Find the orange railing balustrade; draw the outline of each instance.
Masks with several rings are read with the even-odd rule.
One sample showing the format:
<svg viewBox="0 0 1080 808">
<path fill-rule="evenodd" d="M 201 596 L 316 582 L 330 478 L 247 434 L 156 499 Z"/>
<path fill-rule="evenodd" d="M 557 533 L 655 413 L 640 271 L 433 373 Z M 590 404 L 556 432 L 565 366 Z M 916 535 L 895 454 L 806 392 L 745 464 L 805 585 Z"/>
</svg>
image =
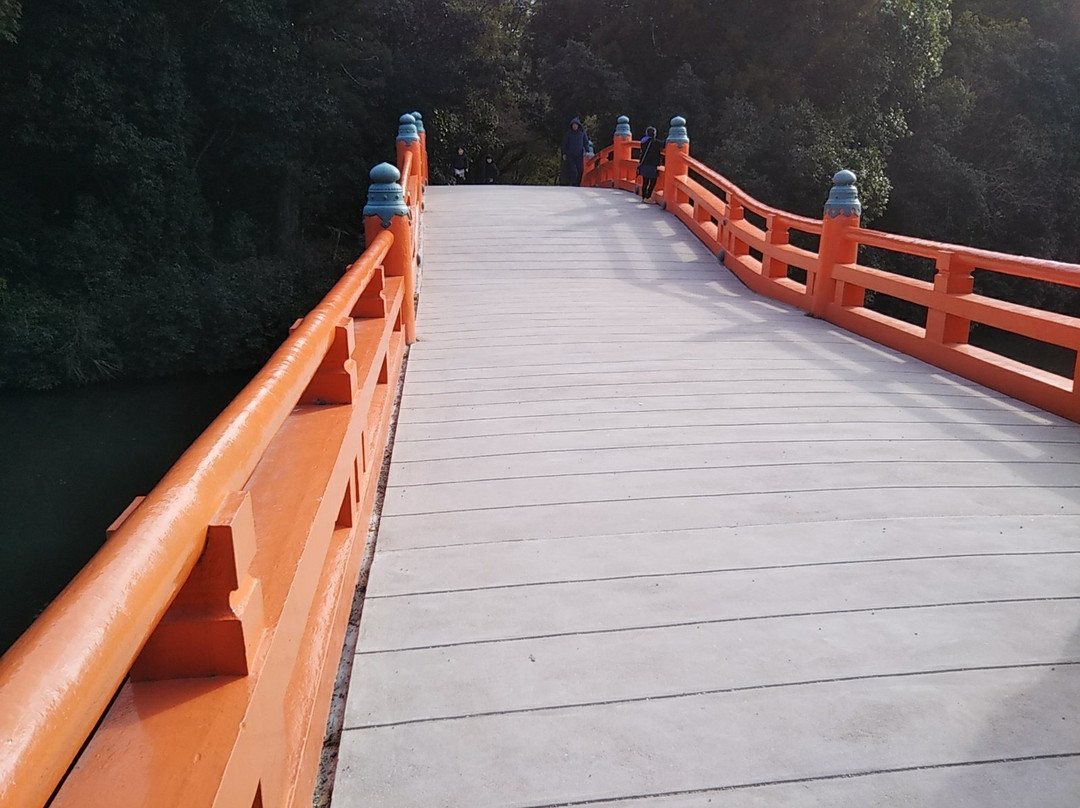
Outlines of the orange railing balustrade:
<svg viewBox="0 0 1080 808">
<path fill-rule="evenodd" d="M 420 147 L 420 153 L 422 156 L 422 165 L 421 180 L 422 184 L 426 186 L 429 182 L 430 177 L 427 144 L 427 138 L 422 116 L 420 112 L 412 112 L 419 139 Z"/>
<path fill-rule="evenodd" d="M 107 543 L 0 661 L 0 805 L 9 808 L 127 806 L 245 808 L 311 805 L 336 678 L 367 540 L 406 344 L 413 339 L 418 218 L 422 205 L 421 151 L 409 145 L 400 171 L 387 163 L 374 168 L 364 220 L 368 246 L 318 306 L 294 325 L 290 335 L 269 361 L 146 497 L 136 501 L 109 530 Z"/>
<path fill-rule="evenodd" d="M 684 118 L 672 118 L 654 200 L 682 221 L 747 287 L 878 342 L 1064 417 L 1080 422 L 1080 319 L 975 292 L 975 273 L 1001 274 L 1072 288 L 1080 288 L 1080 265 L 999 253 L 862 228 L 854 173 L 839 171 L 821 220 L 776 209 L 753 198 L 717 171 L 690 156 Z M 972 344 L 969 337 L 975 323 L 1062 349 L 1072 354 L 1071 374 L 1065 376 Z M 634 191 L 640 181 L 635 177 L 637 141 L 632 141 L 627 125 L 611 144 L 588 162 L 582 184 Z M 860 247 L 924 262 L 933 280 L 918 279 L 860 262 Z M 921 322 L 910 322 L 867 307 L 868 291 L 898 299 L 924 315 Z"/>
</svg>

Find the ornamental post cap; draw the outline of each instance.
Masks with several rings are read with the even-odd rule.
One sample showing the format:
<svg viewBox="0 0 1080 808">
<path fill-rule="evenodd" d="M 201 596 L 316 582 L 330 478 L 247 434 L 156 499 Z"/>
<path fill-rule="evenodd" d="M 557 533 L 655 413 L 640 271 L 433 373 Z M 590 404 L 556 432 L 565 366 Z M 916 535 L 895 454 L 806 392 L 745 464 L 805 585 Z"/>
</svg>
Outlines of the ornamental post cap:
<svg viewBox="0 0 1080 808">
<path fill-rule="evenodd" d="M 617 137 L 632 137 L 629 117 L 625 115 L 620 115 L 617 119 L 617 125 L 613 134 Z"/>
<path fill-rule="evenodd" d="M 369 173 L 370 178 L 373 184 L 386 184 L 397 183 L 401 176 L 400 172 L 394 165 L 384 162 L 382 162 L 371 169 Z"/>
<path fill-rule="evenodd" d="M 676 116 L 671 119 L 668 135 L 666 142 L 670 143 L 687 144 L 690 142 L 686 128 L 686 119 L 680 116 Z"/>
<path fill-rule="evenodd" d="M 860 217 L 861 213 L 861 204 L 855 183 L 857 178 L 855 173 L 847 169 L 837 172 L 833 177 L 833 185 L 824 207 L 824 214 L 832 219 L 842 215 Z"/>
<path fill-rule="evenodd" d="M 397 140 L 409 143 L 419 141 L 419 137 L 415 118 L 410 114 L 407 113 L 400 116 Z"/>
<path fill-rule="evenodd" d="M 372 168 L 369 174 L 372 181 L 368 189 L 368 200 L 363 210 L 363 216 L 378 216 L 384 227 L 389 227 L 392 218 L 399 215 L 408 216 L 409 211 L 404 199 L 404 190 L 398 182 L 401 176 L 399 170 L 393 165 L 383 162 Z"/>
<path fill-rule="evenodd" d="M 414 119 L 414 120 L 418 133 L 424 133 L 425 131 L 422 115 L 419 111 L 415 111 L 410 113 Z"/>
</svg>

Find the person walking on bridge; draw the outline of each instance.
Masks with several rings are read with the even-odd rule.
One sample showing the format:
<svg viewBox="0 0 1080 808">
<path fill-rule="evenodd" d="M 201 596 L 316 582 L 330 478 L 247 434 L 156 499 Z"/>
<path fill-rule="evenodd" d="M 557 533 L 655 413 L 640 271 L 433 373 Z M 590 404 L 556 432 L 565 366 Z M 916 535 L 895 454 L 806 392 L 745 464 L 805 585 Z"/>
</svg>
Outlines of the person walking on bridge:
<svg viewBox="0 0 1080 808">
<path fill-rule="evenodd" d="M 641 191 L 642 201 L 647 201 L 651 196 L 656 186 L 658 175 L 658 168 L 664 146 L 657 141 L 655 127 L 649 126 L 641 142 L 639 162 L 636 173 L 642 178 Z"/>
<path fill-rule="evenodd" d="M 496 184 L 500 173 L 497 164 L 495 163 L 492 155 L 487 155 L 480 167 L 480 180 L 481 184 Z"/>
<path fill-rule="evenodd" d="M 450 179 L 450 184 L 455 185 L 459 183 L 464 184 L 466 181 L 466 177 L 470 162 L 463 146 L 458 146 L 451 158 L 450 165 L 452 171 Z"/>
<path fill-rule="evenodd" d="M 576 117 L 571 120 L 570 125 L 562 140 L 562 157 L 569 185 L 574 186 L 580 186 L 583 170 L 583 164 L 586 147 L 589 141 L 580 119 Z"/>
</svg>

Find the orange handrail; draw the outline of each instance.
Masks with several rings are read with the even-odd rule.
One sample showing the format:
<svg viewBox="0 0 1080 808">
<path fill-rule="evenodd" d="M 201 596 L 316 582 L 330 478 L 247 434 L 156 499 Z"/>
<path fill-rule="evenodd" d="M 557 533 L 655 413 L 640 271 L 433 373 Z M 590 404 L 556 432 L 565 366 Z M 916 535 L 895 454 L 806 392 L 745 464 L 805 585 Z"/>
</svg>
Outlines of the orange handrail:
<svg viewBox="0 0 1080 808">
<path fill-rule="evenodd" d="M 1006 254 L 860 228 L 857 212 L 816 219 L 777 209 L 750 196 L 718 171 L 689 156 L 684 128 L 679 143 L 668 142 L 654 199 L 683 222 L 748 287 L 855 332 L 1057 414 L 1080 421 L 1080 319 L 974 293 L 973 273 L 976 269 L 1080 289 L 1080 265 Z M 1076 352 L 1072 376 L 1060 376 L 969 344 L 970 324 L 979 323 Z M 860 245 L 934 261 L 934 281 L 922 281 L 864 265 L 857 260 Z M 914 325 L 867 308 L 866 292 L 871 289 L 926 309 L 926 325 Z M 633 190 L 634 183 L 620 179 L 618 166 L 612 167 L 613 146 L 606 148 L 588 165 L 582 184 Z M 801 247 L 791 243 L 792 233 L 800 234 Z M 686 122 L 673 118 L 673 126 Z"/>
<path fill-rule="evenodd" d="M 228 492 L 241 488 L 317 370 L 332 343 L 337 322 L 347 315 L 370 281 L 394 240 L 386 231 L 378 237 L 227 408 L 191 446 L 114 535 L 0 661 L 0 738 L 0 805 L 43 805 L 103 712 L 149 636 L 193 568 L 204 546 L 206 527 Z"/>
<path fill-rule="evenodd" d="M 1080 265 L 1063 262 L 1009 254 L 929 240 L 868 229 L 860 229 L 852 236 L 859 244 L 936 260 L 947 254 L 962 254 L 971 263 L 978 268 L 1018 277 L 1022 277 L 1080 289 Z"/>
<path fill-rule="evenodd" d="M 722 174 L 692 157 L 688 157 L 690 170 L 705 180 L 721 189 L 729 198 L 734 197 L 739 205 L 756 213 L 764 218 L 770 215 L 780 216 L 790 226 L 795 227 L 808 233 L 821 234 L 821 220 L 789 213 L 768 205 L 747 194 Z"/>
</svg>

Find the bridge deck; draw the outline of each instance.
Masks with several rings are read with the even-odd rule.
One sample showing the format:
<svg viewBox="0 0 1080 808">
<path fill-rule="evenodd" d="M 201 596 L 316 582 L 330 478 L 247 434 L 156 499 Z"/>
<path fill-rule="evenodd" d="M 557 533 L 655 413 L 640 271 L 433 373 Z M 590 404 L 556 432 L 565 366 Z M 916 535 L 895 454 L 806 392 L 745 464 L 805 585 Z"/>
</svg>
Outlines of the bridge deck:
<svg viewBox="0 0 1080 808">
<path fill-rule="evenodd" d="M 748 293 L 670 216 L 617 190 L 493 187 L 430 189 L 418 341 L 410 353 L 393 461 L 347 708 L 333 806 L 764 806 L 1076 806 L 1080 779 L 1080 428 Z"/>
</svg>

